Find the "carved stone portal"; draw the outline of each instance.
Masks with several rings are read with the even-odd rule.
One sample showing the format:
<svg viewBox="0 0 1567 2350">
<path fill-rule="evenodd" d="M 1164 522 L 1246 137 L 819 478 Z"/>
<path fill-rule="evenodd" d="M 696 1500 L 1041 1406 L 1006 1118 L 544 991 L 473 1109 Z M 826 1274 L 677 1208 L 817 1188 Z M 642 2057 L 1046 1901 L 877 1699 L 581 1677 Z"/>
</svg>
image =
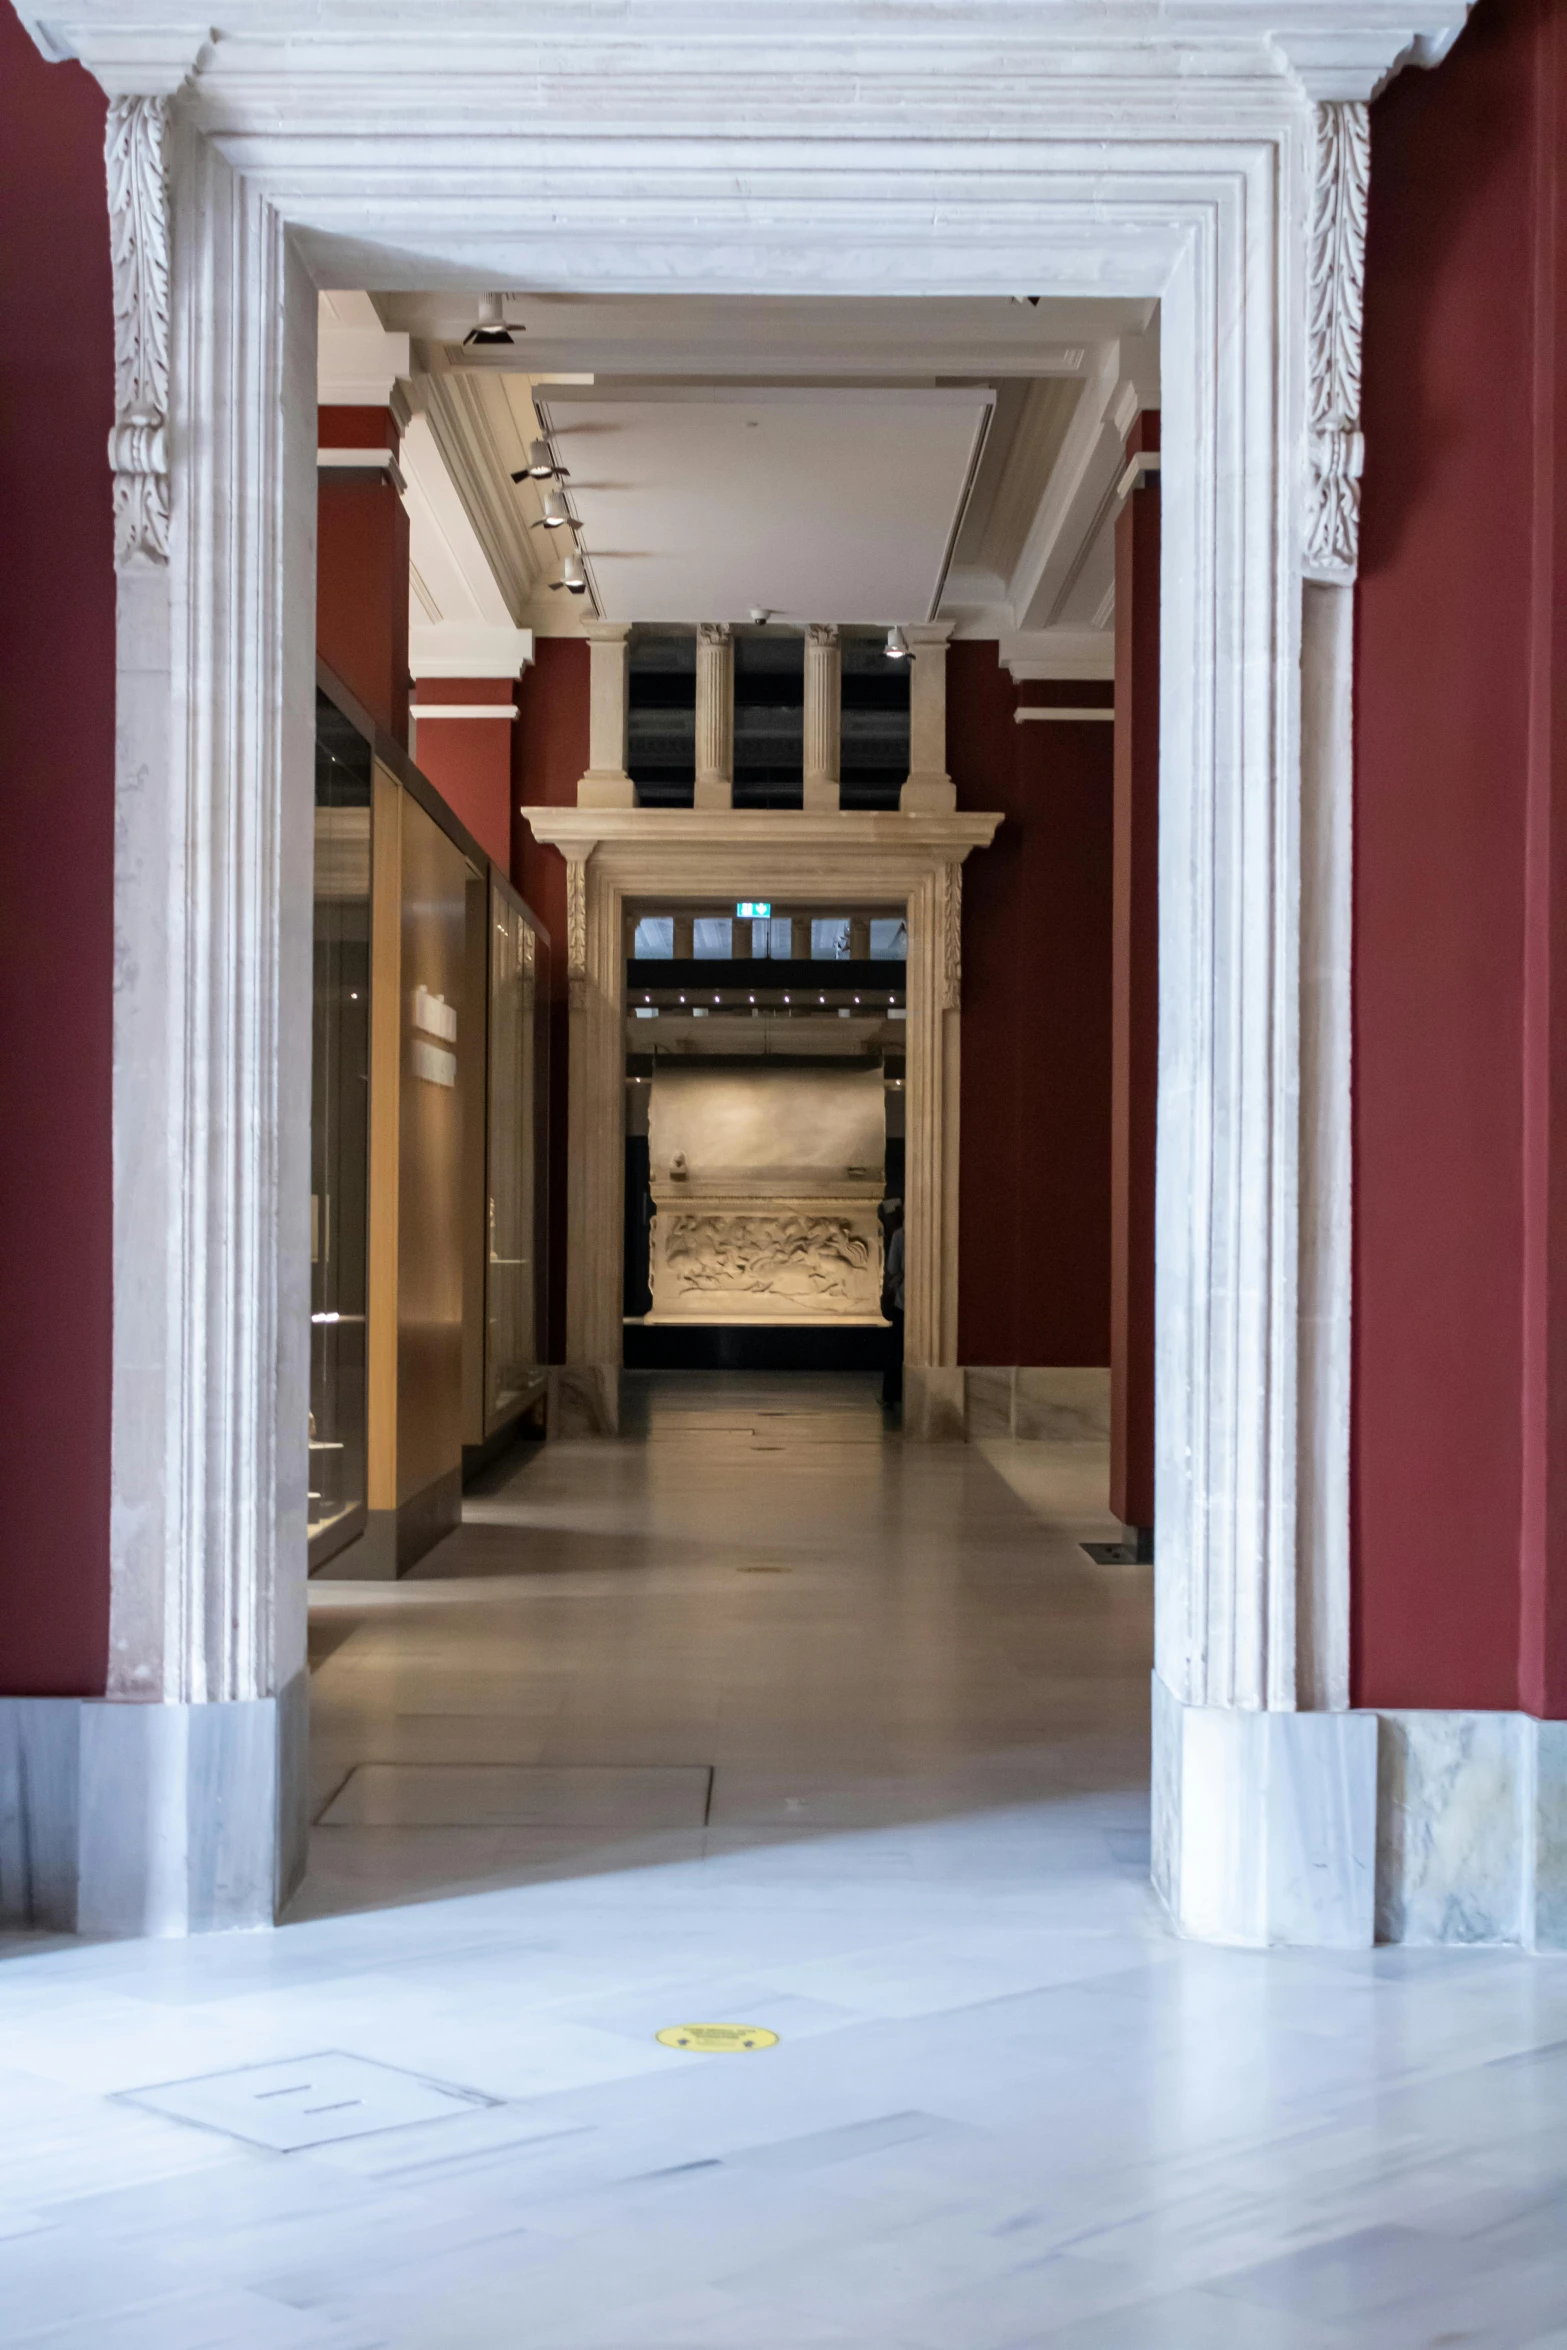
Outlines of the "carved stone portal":
<svg viewBox="0 0 1567 2350">
<path fill-rule="evenodd" d="M 880 1323 L 882 1248 L 877 1210 L 884 1184 L 885 1098 L 881 1068 L 829 1070 L 763 1066 L 751 1069 L 689 1067 L 655 1072 L 649 1099 L 649 1159 L 654 1208 L 650 1254 L 654 1320 L 728 1324 L 789 1321 Z"/>
</svg>

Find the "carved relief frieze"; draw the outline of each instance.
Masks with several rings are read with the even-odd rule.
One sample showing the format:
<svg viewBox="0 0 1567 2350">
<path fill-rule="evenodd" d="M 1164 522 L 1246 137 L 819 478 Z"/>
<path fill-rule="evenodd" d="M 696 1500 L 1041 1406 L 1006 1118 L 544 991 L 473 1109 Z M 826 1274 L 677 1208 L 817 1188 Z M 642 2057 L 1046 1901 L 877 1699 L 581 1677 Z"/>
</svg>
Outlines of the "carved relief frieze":
<svg viewBox="0 0 1567 2350">
<path fill-rule="evenodd" d="M 1304 560 L 1307 576 L 1326 581 L 1352 581 L 1358 562 L 1360 483 L 1364 453 L 1360 414 L 1365 245 L 1370 144 L 1368 107 L 1362 102 L 1320 104 L 1315 111 L 1314 177 L 1308 280 L 1308 436 Z"/>
<path fill-rule="evenodd" d="M 874 1215 L 775 1212 L 718 1212 L 677 1212 L 670 1215 L 659 1258 L 678 1300 L 701 1296 L 733 1302 L 745 1297 L 786 1311 L 831 1305 L 874 1312 L 878 1247 Z"/>
<path fill-rule="evenodd" d="M 170 292 L 167 162 L 168 99 L 134 95 L 113 99 L 107 112 L 106 161 L 113 281 L 116 394 L 109 457 L 114 479 L 116 562 L 121 569 L 168 562 L 170 517 L 167 425 L 169 398 Z"/>
</svg>

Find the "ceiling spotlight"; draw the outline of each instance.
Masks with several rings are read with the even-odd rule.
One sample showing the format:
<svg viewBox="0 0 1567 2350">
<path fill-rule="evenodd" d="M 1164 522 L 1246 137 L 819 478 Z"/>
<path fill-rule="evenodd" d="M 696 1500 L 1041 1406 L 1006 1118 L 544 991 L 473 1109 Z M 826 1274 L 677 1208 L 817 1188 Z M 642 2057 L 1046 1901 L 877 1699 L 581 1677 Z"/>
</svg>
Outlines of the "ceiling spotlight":
<svg viewBox="0 0 1567 2350">
<path fill-rule="evenodd" d="M 572 551 L 564 557 L 561 579 L 549 582 L 552 592 L 563 589 L 575 595 L 585 594 L 587 589 L 587 579 L 580 555 Z"/>
<path fill-rule="evenodd" d="M 513 483 L 520 483 L 526 480 L 555 480 L 569 478 L 568 470 L 556 463 L 546 440 L 535 438 L 529 445 L 528 457 L 524 468 L 511 474 Z"/>
<path fill-rule="evenodd" d="M 480 296 L 478 322 L 464 337 L 464 347 L 511 346 L 515 336 L 504 317 L 504 297 L 499 292 Z"/>
<path fill-rule="evenodd" d="M 910 657 L 908 644 L 901 627 L 895 625 L 888 630 L 885 648 L 886 657 L 893 659 L 905 659 Z"/>
<path fill-rule="evenodd" d="M 569 525 L 572 519 L 567 508 L 563 495 L 559 489 L 553 487 L 544 492 L 542 519 L 534 522 L 531 527 L 542 527 L 552 530 Z"/>
</svg>

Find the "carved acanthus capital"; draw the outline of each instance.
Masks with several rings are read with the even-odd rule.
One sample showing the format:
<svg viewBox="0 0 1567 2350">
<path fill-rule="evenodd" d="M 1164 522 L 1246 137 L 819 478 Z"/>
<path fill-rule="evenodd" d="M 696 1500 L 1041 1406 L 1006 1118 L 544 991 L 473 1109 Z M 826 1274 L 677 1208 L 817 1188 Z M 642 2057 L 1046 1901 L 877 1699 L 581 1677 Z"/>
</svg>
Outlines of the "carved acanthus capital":
<svg viewBox="0 0 1567 2350">
<path fill-rule="evenodd" d="M 698 623 L 697 635 L 699 643 L 709 647 L 727 649 L 731 639 L 731 624 L 718 622 Z"/>
<path fill-rule="evenodd" d="M 809 623 L 805 631 L 806 645 L 821 652 L 837 651 L 840 641 L 840 632 L 837 624 Z"/>
<path fill-rule="evenodd" d="M 114 98 L 107 113 L 106 158 L 114 305 L 116 394 L 108 457 L 113 471 L 117 568 L 167 563 L 169 550 L 169 466 L 167 444 L 170 324 L 169 216 L 166 153 L 169 101 L 160 95 Z"/>
<path fill-rule="evenodd" d="M 1365 243 L 1370 143 L 1368 107 L 1361 101 L 1322 104 L 1315 108 L 1314 178 L 1308 280 L 1308 433 L 1304 565 L 1308 577 L 1335 583 L 1353 580 L 1358 562 L 1360 483 L 1364 453 L 1360 413 Z"/>
</svg>

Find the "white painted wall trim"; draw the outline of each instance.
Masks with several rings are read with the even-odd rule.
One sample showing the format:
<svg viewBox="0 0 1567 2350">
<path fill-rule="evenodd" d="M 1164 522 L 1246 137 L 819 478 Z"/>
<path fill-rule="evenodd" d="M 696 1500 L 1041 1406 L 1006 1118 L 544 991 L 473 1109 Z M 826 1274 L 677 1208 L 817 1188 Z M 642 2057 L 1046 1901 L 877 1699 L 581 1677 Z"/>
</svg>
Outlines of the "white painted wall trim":
<svg viewBox="0 0 1567 2350">
<path fill-rule="evenodd" d="M 517 704 L 428 704 L 415 702 L 410 704 L 409 714 L 412 721 L 431 720 L 490 720 L 508 722 L 518 717 Z"/>
</svg>

